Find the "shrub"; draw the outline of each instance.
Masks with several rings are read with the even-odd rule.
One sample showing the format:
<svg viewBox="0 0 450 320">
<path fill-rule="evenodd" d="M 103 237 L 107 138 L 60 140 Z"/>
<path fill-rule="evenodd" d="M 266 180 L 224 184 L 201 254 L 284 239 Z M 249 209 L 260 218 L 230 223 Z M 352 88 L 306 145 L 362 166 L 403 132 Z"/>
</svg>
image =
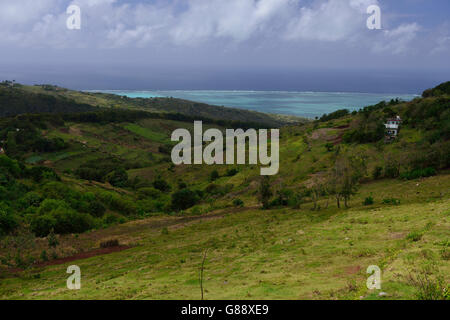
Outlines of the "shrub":
<svg viewBox="0 0 450 320">
<path fill-rule="evenodd" d="M 18 227 L 18 222 L 12 211 L 7 206 L 0 203 L 0 236 L 6 235 Z"/>
<path fill-rule="evenodd" d="M 259 200 L 262 204 L 264 210 L 269 209 L 270 207 L 270 198 L 272 197 L 273 193 L 271 190 L 270 179 L 268 176 L 265 176 L 261 178 L 258 195 Z"/>
<path fill-rule="evenodd" d="M 100 247 L 103 248 L 107 248 L 118 247 L 120 244 L 118 239 L 110 239 L 112 240 L 107 240 L 100 243 Z"/>
<path fill-rule="evenodd" d="M 372 196 L 368 196 L 370 197 L 367 197 L 363 203 L 363 205 L 367 206 L 372 205 L 374 204 L 374 200 Z"/>
<path fill-rule="evenodd" d="M 228 169 L 226 173 L 226 174 L 228 177 L 232 177 L 239 173 L 238 169 L 234 168 L 230 168 L 232 169 Z"/>
<path fill-rule="evenodd" d="M 420 179 L 419 178 L 435 176 L 437 173 L 437 171 L 433 168 L 427 168 L 423 169 L 419 169 L 403 173 L 399 176 L 403 179 L 408 180 Z"/>
<path fill-rule="evenodd" d="M 138 191 L 138 195 L 140 199 L 150 198 L 155 199 L 159 198 L 161 195 L 161 191 L 152 187 L 146 187 L 144 188 L 140 188 Z"/>
<path fill-rule="evenodd" d="M 383 199 L 382 203 L 385 204 L 400 205 L 400 200 L 398 199 L 393 198 L 389 198 L 387 199 Z"/>
<path fill-rule="evenodd" d="M 334 144 L 332 143 L 327 143 L 326 145 L 325 143 L 325 148 L 326 148 L 328 152 L 332 152 L 334 148 Z"/>
<path fill-rule="evenodd" d="M 104 205 L 99 201 L 98 200 L 94 200 L 89 202 L 87 210 L 88 210 L 88 213 L 95 217 L 102 217 L 106 211 L 106 209 Z"/>
<path fill-rule="evenodd" d="M 54 229 L 52 228 L 47 238 L 48 244 L 50 248 L 56 248 L 59 244 L 59 242 L 54 232 Z"/>
<path fill-rule="evenodd" d="M 128 182 L 128 175 L 125 169 L 124 168 L 120 168 L 118 169 L 113 171 L 106 175 L 106 179 L 112 186 L 122 188 L 126 186 Z"/>
<path fill-rule="evenodd" d="M 233 205 L 236 207 L 242 207 L 244 206 L 244 202 L 240 199 L 234 199 L 233 201 Z"/>
<path fill-rule="evenodd" d="M 423 233 L 421 232 L 416 231 L 409 233 L 407 236 L 407 240 L 414 242 L 417 242 L 421 240 L 423 236 Z"/>
<path fill-rule="evenodd" d="M 108 214 L 103 217 L 103 222 L 108 225 L 111 225 L 117 223 L 119 221 L 119 217 L 117 215 L 113 214 Z"/>
<path fill-rule="evenodd" d="M 153 184 L 154 188 L 163 192 L 170 192 L 171 188 L 171 187 L 163 178 L 159 177 L 153 182 Z"/>
<path fill-rule="evenodd" d="M 43 250 L 40 255 L 40 260 L 44 262 L 47 262 L 49 260 L 46 250 Z"/>
<path fill-rule="evenodd" d="M 212 181 L 212 182 L 218 179 L 220 176 L 217 170 L 215 170 L 211 172 L 210 177 L 210 181 Z"/>
<path fill-rule="evenodd" d="M 199 201 L 199 198 L 197 193 L 189 189 L 183 189 L 176 192 L 172 195 L 172 201 L 171 205 L 174 210 L 185 210 L 192 207 L 193 206 Z"/>
<path fill-rule="evenodd" d="M 38 216 L 34 216 L 31 220 L 30 226 L 32 231 L 39 237 L 46 237 L 54 227 L 56 224 L 56 220 L 52 217 L 49 215 L 42 215 Z"/>
<path fill-rule="evenodd" d="M 381 166 L 376 166 L 373 171 L 372 175 L 374 180 L 376 180 L 382 177 L 383 169 Z"/>
</svg>

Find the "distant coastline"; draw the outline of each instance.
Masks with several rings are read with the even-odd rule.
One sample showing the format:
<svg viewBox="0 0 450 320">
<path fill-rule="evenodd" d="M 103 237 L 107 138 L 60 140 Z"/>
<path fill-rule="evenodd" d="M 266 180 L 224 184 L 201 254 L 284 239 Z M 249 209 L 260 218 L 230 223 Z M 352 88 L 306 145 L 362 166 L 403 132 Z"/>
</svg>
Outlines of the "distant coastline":
<svg viewBox="0 0 450 320">
<path fill-rule="evenodd" d="M 415 94 L 392 94 L 344 92 L 322 92 L 276 91 L 258 91 L 204 90 L 83 90 L 87 92 L 97 92 L 114 94 L 134 98 L 144 98 L 171 97 L 221 106 L 237 108 L 267 113 L 299 116 L 300 117 L 312 118 L 341 109 L 357 110 L 368 105 L 372 105 L 384 100 L 388 101 L 397 98 L 401 100 L 408 101 L 420 96 Z"/>
</svg>

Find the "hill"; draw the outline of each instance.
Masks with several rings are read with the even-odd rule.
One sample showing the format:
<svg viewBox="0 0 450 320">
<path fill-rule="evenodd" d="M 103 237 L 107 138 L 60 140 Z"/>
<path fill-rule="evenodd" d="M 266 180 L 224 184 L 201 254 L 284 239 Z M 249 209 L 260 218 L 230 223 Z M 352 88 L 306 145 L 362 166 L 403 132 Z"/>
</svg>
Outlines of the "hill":
<svg viewBox="0 0 450 320">
<path fill-rule="evenodd" d="M 383 270 L 383 290 L 393 299 L 431 298 L 420 285 L 421 275 L 426 270 L 434 298 L 445 298 L 449 274 L 448 256 L 450 185 L 449 96 L 419 98 L 407 103 L 399 101 L 382 102 L 353 113 L 339 111 L 314 122 L 282 127 L 280 134 L 280 173 L 265 184 L 257 165 L 215 166 L 174 166 L 170 159 L 170 134 L 179 127 L 193 131 L 193 118 L 125 109 L 60 114 L 26 115 L 1 119 L 0 139 L 7 154 L 0 156 L 0 224 L 2 236 L 0 254 L 2 275 L 0 293 L 1 298 L 148 298 L 199 298 L 198 271 L 203 252 L 208 249 L 205 279 L 207 299 L 260 299 L 264 298 L 305 299 L 325 298 L 336 299 L 383 298 L 365 288 L 368 265 L 377 265 Z M 67 263 L 79 265 L 82 269 L 84 289 L 75 293 L 64 290 Z M 384 122 L 395 115 L 404 119 L 399 135 L 394 141 L 385 141 Z M 234 122 L 207 121 L 204 127 L 225 130 Z M 261 189 L 265 186 L 270 190 L 267 200 L 261 199 Z M 123 246 L 100 249 L 100 244 L 118 243 Z M 55 237 L 59 244 L 52 247 L 49 240 Z M 265 200 L 266 210 L 261 209 L 261 200 Z"/>
<path fill-rule="evenodd" d="M 22 96 L 22 101 L 29 107 L 14 108 L 8 103 L 10 100 L 0 101 L 0 115 L 15 115 L 23 113 L 30 113 L 49 112 L 49 110 L 55 112 L 75 112 L 86 111 L 86 106 L 93 108 L 102 108 L 115 109 L 119 108 L 145 111 L 156 113 L 161 113 L 180 114 L 191 117 L 205 118 L 214 120 L 229 121 L 234 121 L 244 123 L 257 123 L 261 126 L 272 127 L 279 127 L 288 124 L 308 122 L 307 119 L 297 117 L 262 113 L 253 111 L 224 107 L 216 106 L 174 98 L 131 98 L 111 94 L 75 91 L 51 85 L 44 85 L 28 86 L 4 82 L 0 89 L 3 87 L 3 95 Z M 72 103 L 75 101 L 82 106 L 85 110 L 68 105 L 65 110 L 60 107 L 60 102 Z M 47 105 L 39 103 L 35 105 L 25 102 L 37 98 L 50 100 Z"/>
<path fill-rule="evenodd" d="M 14 116 L 19 114 L 32 113 L 52 113 L 75 112 L 81 112 L 92 111 L 96 108 L 92 106 L 84 103 L 78 103 L 73 100 L 63 96 L 54 96 L 42 93 L 26 92 L 20 84 L 11 84 L 7 82 L 2 82 L 0 85 L 0 117 Z"/>
</svg>

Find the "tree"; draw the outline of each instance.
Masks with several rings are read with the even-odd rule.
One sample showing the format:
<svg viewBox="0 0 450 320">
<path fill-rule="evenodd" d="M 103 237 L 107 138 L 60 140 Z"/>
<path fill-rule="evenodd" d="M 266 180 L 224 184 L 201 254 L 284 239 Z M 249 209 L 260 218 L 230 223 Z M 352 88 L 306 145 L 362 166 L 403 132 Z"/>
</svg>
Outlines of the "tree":
<svg viewBox="0 0 450 320">
<path fill-rule="evenodd" d="M 218 179 L 220 176 L 217 170 L 215 170 L 211 172 L 210 179 L 212 182 Z"/>
<path fill-rule="evenodd" d="M 172 195 L 172 205 L 173 209 L 178 210 L 185 210 L 192 207 L 193 206 L 199 201 L 199 197 L 197 193 L 189 189 L 185 188 L 176 192 Z"/>
<path fill-rule="evenodd" d="M 270 208 L 270 198 L 272 197 L 273 193 L 271 189 L 270 180 L 269 176 L 263 176 L 260 182 L 259 193 L 259 199 L 263 206 L 264 211 L 265 210 Z"/>
<path fill-rule="evenodd" d="M 349 155 L 341 156 L 336 159 L 335 164 L 331 171 L 328 183 L 330 191 L 330 193 L 334 194 L 336 198 L 338 208 L 340 208 L 340 200 L 344 199 L 345 207 L 348 208 L 348 200 L 358 191 L 358 184 L 361 178 L 365 173 L 367 169 L 366 164 L 366 156 L 359 154 L 356 155 Z"/>
<path fill-rule="evenodd" d="M 128 175 L 125 169 L 124 168 L 120 168 L 118 169 L 113 171 L 106 176 L 106 179 L 112 186 L 117 187 L 121 187 L 121 188 L 126 186 L 128 181 Z"/>
</svg>

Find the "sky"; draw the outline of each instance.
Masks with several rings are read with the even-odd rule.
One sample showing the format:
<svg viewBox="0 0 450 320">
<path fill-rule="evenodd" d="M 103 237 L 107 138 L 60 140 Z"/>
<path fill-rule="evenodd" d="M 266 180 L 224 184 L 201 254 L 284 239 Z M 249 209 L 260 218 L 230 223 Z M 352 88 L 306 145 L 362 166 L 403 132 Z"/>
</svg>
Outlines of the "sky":
<svg viewBox="0 0 450 320">
<path fill-rule="evenodd" d="M 376 92 L 389 93 L 418 93 L 441 82 L 450 80 L 450 1 L 446 0 L 146 0 L 0 0 L 0 78 L 31 84 L 51 83 L 75 89 L 161 89 L 262 90 Z M 381 10 L 381 29 L 369 29 L 367 7 L 377 5 Z M 80 7 L 80 29 L 69 29 L 66 24 L 71 15 L 65 11 L 71 4 Z"/>
</svg>

